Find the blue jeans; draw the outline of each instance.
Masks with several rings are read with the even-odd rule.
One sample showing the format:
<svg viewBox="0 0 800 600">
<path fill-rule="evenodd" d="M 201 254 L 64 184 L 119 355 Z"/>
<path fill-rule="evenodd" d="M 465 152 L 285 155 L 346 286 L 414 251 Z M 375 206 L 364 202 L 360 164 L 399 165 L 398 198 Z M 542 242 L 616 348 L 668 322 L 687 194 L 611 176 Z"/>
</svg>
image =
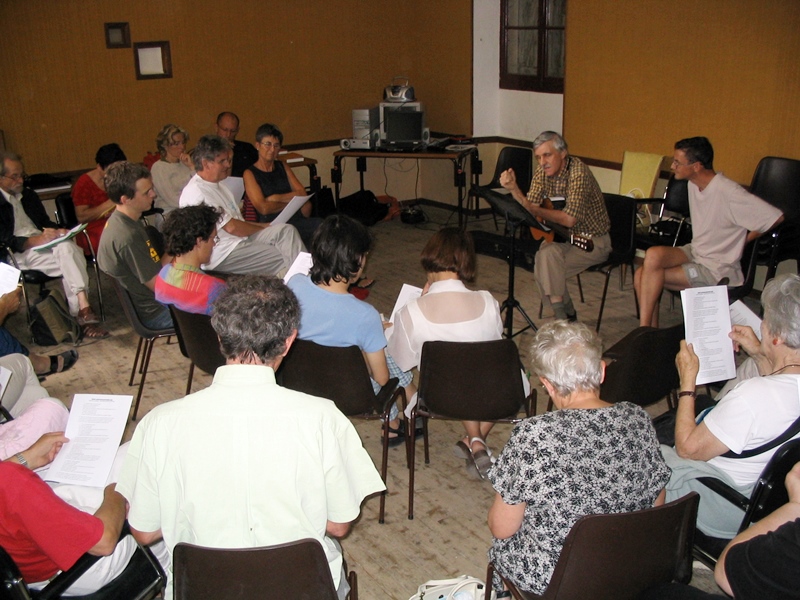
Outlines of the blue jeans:
<svg viewBox="0 0 800 600">
<path fill-rule="evenodd" d="M 27 356 L 29 355 L 29 350 L 24 346 L 4 327 L 0 326 L 0 356 L 5 356 L 11 354 L 18 353 Z"/>
</svg>

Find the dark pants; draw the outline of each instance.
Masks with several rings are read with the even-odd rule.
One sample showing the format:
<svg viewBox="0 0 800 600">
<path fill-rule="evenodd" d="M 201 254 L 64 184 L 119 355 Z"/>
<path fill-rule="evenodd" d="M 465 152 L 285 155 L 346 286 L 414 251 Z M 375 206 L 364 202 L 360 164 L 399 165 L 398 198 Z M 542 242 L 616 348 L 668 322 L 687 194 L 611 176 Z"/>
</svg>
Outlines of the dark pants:
<svg viewBox="0 0 800 600">
<path fill-rule="evenodd" d="M 24 346 L 4 327 L 0 326 L 0 356 L 5 356 L 11 354 L 18 353 L 27 356 L 29 355 L 29 350 Z"/>
</svg>

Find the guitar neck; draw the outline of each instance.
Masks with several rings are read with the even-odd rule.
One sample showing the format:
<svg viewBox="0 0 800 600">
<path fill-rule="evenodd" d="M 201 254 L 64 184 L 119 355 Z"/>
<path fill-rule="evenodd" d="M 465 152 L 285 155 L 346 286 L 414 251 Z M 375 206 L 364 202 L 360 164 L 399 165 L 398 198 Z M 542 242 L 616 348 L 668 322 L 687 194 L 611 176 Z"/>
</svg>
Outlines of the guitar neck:
<svg viewBox="0 0 800 600">
<path fill-rule="evenodd" d="M 587 252 L 591 252 L 593 250 L 594 246 L 592 239 L 572 233 L 570 229 L 560 224 L 547 221 L 545 221 L 546 226 L 551 229 L 565 239 L 569 243 Z"/>
</svg>

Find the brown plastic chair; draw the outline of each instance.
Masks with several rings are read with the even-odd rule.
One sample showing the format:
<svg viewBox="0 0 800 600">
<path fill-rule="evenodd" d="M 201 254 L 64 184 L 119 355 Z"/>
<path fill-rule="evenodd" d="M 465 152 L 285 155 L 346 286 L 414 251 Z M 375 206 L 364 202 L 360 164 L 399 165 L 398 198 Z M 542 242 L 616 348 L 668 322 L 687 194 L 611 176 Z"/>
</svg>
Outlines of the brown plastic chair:
<svg viewBox="0 0 800 600">
<path fill-rule="evenodd" d="M 220 349 L 219 339 L 211 324 L 209 315 L 189 313 L 178 308 L 173 305 L 169 305 L 181 351 L 183 355 L 191 361 L 188 375 L 186 391 L 187 396 L 191 391 L 195 365 L 206 373 L 213 376 L 217 368 L 227 363 Z"/>
<path fill-rule="evenodd" d="M 692 544 L 699 501 L 699 494 L 692 492 L 684 497 L 663 506 L 627 513 L 587 515 L 578 520 L 568 534 L 549 584 L 543 595 L 522 591 L 497 573 L 517 600 L 545 599 L 550 600 L 634 600 L 651 586 L 676 580 L 687 584 L 692 574 Z M 494 565 L 490 562 L 487 573 L 486 600 L 490 599 L 492 578 L 495 573 Z"/>
<path fill-rule="evenodd" d="M 240 549 L 227 549 L 209 548 L 180 542 L 175 546 L 173 558 L 174 590 L 174 600 L 247 600 L 259 598 L 292 598 L 313 600 L 337 600 L 337 595 L 326 556 L 320 543 L 313 539 L 302 539 L 297 541 L 265 547 Z M 347 598 L 354 600 L 358 599 L 356 574 L 352 571 L 347 574 L 351 590 Z"/>
<path fill-rule="evenodd" d="M 536 393 L 535 389 L 526 397 L 523 388 L 520 359 L 516 344 L 510 338 L 492 341 L 478 342 L 459 342 L 429 341 L 423 345 L 419 369 L 420 373 L 417 403 L 413 409 L 407 431 L 415 431 L 417 417 L 423 417 L 424 458 L 427 465 L 430 461 L 429 452 L 428 419 L 435 418 L 464 421 L 519 422 L 518 414 L 522 409 L 529 418 L 534 412 Z M 415 444 L 411 442 L 408 446 L 410 467 L 409 482 L 409 507 L 408 518 L 413 519 L 414 484 L 415 478 Z"/>
<path fill-rule="evenodd" d="M 141 374 L 138 391 L 133 411 L 132 420 L 136 420 L 146 378 L 153 347 L 156 339 L 177 335 L 174 328 L 156 330 L 148 327 L 141 321 L 136 311 L 129 293 L 116 278 L 112 277 L 111 279 L 123 309 L 125 315 L 134 331 L 140 337 L 129 380 L 129 386 L 133 386 L 138 365 L 140 374 Z"/>
<path fill-rule="evenodd" d="M 358 347 L 327 347 L 305 340 L 297 339 L 282 362 L 277 375 L 279 384 L 289 389 L 332 400 L 345 416 L 367 419 L 379 419 L 387 424 L 391 407 L 398 398 L 402 398 L 401 407 L 406 406 L 405 390 L 398 386 L 398 378 L 391 378 L 376 395 L 373 391 L 363 354 Z M 388 459 L 388 428 L 384 426 L 381 471 L 382 480 L 386 483 Z M 380 497 L 379 524 L 384 522 L 386 491 Z"/>
</svg>

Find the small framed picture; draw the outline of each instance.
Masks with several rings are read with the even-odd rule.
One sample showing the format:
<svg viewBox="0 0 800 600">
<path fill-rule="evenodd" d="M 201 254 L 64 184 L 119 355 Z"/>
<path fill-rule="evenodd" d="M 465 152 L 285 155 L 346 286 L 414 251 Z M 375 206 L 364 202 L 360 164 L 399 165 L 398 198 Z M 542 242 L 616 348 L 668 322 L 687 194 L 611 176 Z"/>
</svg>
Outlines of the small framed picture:
<svg viewBox="0 0 800 600">
<path fill-rule="evenodd" d="M 164 78 L 172 78 L 172 69 L 170 49 L 170 43 L 167 41 L 159 41 L 157 42 L 143 42 L 134 44 L 134 53 L 136 74 L 136 78 L 140 80 Z"/>
<path fill-rule="evenodd" d="M 125 48 L 130 48 L 131 46 L 129 23 L 125 22 L 120 22 L 116 23 L 105 23 L 105 33 L 106 45 L 108 49 Z"/>
</svg>

